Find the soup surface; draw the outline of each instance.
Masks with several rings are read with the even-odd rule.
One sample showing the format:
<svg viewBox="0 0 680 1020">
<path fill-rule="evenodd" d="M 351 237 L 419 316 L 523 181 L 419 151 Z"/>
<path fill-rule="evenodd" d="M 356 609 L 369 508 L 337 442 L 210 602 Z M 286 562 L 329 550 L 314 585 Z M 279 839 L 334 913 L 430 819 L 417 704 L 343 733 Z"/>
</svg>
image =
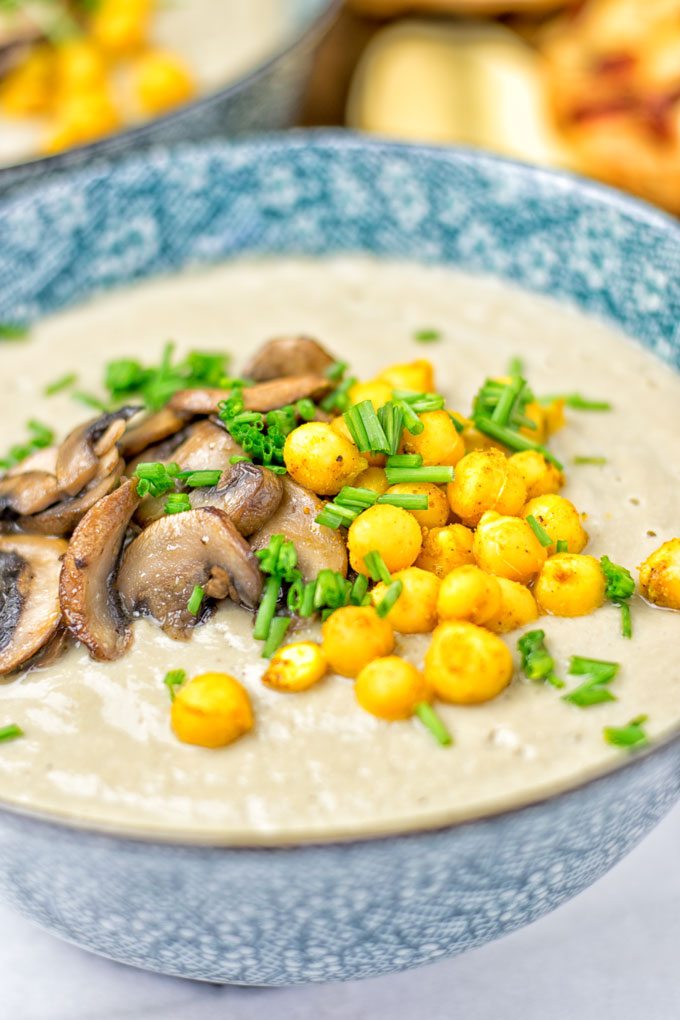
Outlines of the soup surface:
<svg viewBox="0 0 680 1020">
<path fill-rule="evenodd" d="M 285 695 L 263 688 L 261 646 L 251 640 L 252 616 L 227 601 L 189 643 L 174 642 L 149 621 L 136 622 L 133 649 L 116 663 L 93 663 L 84 648 L 72 647 L 61 659 L 0 686 L 0 724 L 18 722 L 27 735 L 0 747 L 0 800 L 98 826 L 175 837 L 248 843 L 358 835 L 411 829 L 461 819 L 546 796 L 613 765 L 627 753 L 606 744 L 602 730 L 646 712 L 648 735 L 660 739 L 680 722 L 679 616 L 633 598 L 634 639 L 620 637 L 619 610 L 611 605 L 577 619 L 544 618 L 540 624 L 569 688 L 579 682 L 566 674 L 573 653 L 622 663 L 613 687 L 618 700 L 584 710 L 564 702 L 554 687 L 528 682 L 519 673 L 501 696 L 479 707 L 437 706 L 455 738 L 453 747 L 439 748 L 416 721 L 385 724 L 358 708 L 350 680 L 332 676 L 305 694 Z M 634 567 L 679 529 L 680 463 L 668 454 L 680 445 L 680 377 L 628 339 L 575 311 L 492 280 L 469 277 L 447 269 L 345 257 L 328 261 L 289 260 L 235 263 L 114 293 L 41 322 L 27 343 L 3 344 L 0 401 L 4 444 L 22 440 L 29 413 L 63 432 L 83 419 L 83 409 L 64 392 L 45 399 L 44 387 L 66 372 L 78 370 L 81 390 L 99 391 L 105 362 L 128 354 L 154 361 L 170 336 L 182 349 L 229 349 L 237 371 L 244 356 L 268 337 L 303 332 L 317 337 L 363 379 L 395 361 L 429 357 L 450 406 L 466 412 L 481 381 L 520 355 L 536 393 L 575 391 L 612 402 L 611 413 L 573 412 L 550 445 L 567 467 L 565 495 L 587 514 L 588 552 Z M 170 731 L 168 693 L 162 677 L 173 668 L 228 671 L 244 681 L 257 714 L 255 732 L 223 750 L 211 751 L 180 744 Z M 398 636 L 398 653 L 419 664 L 429 638 Z M 442 338 L 424 347 L 412 337 L 423 326 L 440 329 Z M 573 458 L 606 456 L 607 464 L 573 466 Z M 518 631 L 506 636 L 515 656 Z"/>
</svg>

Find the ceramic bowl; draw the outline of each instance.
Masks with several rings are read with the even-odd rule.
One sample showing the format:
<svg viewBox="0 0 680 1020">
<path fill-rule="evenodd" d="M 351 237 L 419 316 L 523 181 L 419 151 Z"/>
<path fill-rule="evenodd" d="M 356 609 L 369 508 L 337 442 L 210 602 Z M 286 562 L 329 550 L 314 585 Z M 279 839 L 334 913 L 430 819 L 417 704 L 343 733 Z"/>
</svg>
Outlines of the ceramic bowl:
<svg viewBox="0 0 680 1020">
<path fill-rule="evenodd" d="M 87 145 L 78 146 L 63 153 L 0 168 L 0 193 L 6 193 L 27 181 L 40 178 L 41 182 L 70 168 L 87 163 L 100 156 L 114 156 L 153 145 L 233 136 L 262 131 L 272 131 L 292 126 L 298 113 L 317 47 L 331 24 L 342 0 L 280 0 L 288 22 L 280 46 L 268 59 L 253 66 L 249 71 L 216 92 L 207 94 L 162 116 L 154 118 L 140 126 L 119 132 Z"/>
<path fill-rule="evenodd" d="M 680 367 L 680 230 L 673 221 L 641 204 L 584 181 L 470 152 L 383 144 L 339 136 L 297 134 L 257 142 L 173 148 L 69 174 L 56 182 L 0 201 L 0 320 L 32 319 L 106 289 L 187 265 L 254 253 L 325 253 L 349 250 L 442 263 L 507 279 L 614 321 L 660 357 Z M 192 979 L 262 985 L 353 979 L 409 968 L 477 946 L 530 922 L 586 888 L 626 854 L 680 797 L 680 737 L 636 756 L 622 754 L 620 766 L 571 791 L 523 808 L 437 830 L 353 842 L 254 848 L 155 841 L 94 832 L 76 818 L 66 824 L 0 807 L 0 893 L 22 913 L 55 934 L 118 961 Z"/>
</svg>

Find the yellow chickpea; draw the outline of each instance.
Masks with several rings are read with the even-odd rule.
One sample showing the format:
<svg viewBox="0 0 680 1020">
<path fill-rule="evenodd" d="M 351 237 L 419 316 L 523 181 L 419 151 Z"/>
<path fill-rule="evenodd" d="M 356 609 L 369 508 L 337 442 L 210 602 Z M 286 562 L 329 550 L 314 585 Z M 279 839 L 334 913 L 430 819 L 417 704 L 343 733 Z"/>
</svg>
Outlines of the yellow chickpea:
<svg viewBox="0 0 680 1020">
<path fill-rule="evenodd" d="M 91 34 L 96 43 L 109 55 L 115 57 L 127 56 L 140 50 L 145 44 L 149 34 L 154 4 L 148 0 L 101 0 L 91 20 L 90 27 Z"/>
<path fill-rule="evenodd" d="M 338 434 L 354 445 L 352 438 L 346 423 L 342 415 L 340 415 L 332 420 L 330 424 L 331 428 Z M 384 454 L 368 452 L 363 452 L 361 455 L 370 467 L 384 467 L 387 458 Z"/>
<path fill-rule="evenodd" d="M 0 82 L 0 107 L 5 115 L 21 117 L 44 113 L 49 110 L 53 100 L 54 82 L 54 57 L 52 49 L 47 46 L 37 46 L 15 67 L 10 70 Z"/>
<path fill-rule="evenodd" d="M 422 413 L 420 417 L 425 429 L 418 435 L 413 435 L 404 429 L 402 436 L 404 453 L 422 455 L 424 465 L 448 465 L 455 466 L 461 459 L 465 452 L 463 439 L 456 429 L 447 411 L 439 410 Z"/>
<path fill-rule="evenodd" d="M 79 37 L 59 43 L 55 50 L 56 88 L 64 94 L 75 93 L 90 89 L 105 89 L 107 80 L 107 67 L 103 54 L 93 42 L 84 37 Z"/>
<path fill-rule="evenodd" d="M 671 609 L 680 610 L 680 538 L 674 538 L 664 543 L 647 558 L 639 567 L 640 586 L 642 595 L 649 601 L 657 605 Z"/>
<path fill-rule="evenodd" d="M 580 516 L 574 505 L 564 497 L 554 494 L 548 494 L 529 500 L 522 511 L 522 515 L 525 519 L 531 514 L 553 540 L 553 544 L 548 547 L 548 555 L 554 554 L 556 550 L 556 544 L 558 540 L 567 541 L 567 551 L 571 553 L 580 553 L 585 547 L 588 541 L 588 535 L 582 525 Z"/>
<path fill-rule="evenodd" d="M 338 434 L 330 425 L 320 422 L 307 422 L 292 431 L 286 438 L 283 454 L 285 465 L 293 480 L 316 493 L 324 495 L 335 495 L 367 467 L 366 461 L 359 453 L 355 445 Z"/>
<path fill-rule="evenodd" d="M 354 480 L 353 485 L 360 488 L 366 488 L 382 496 L 388 489 L 388 484 L 384 468 L 374 466 L 368 468 L 359 474 Z"/>
<path fill-rule="evenodd" d="M 435 391 L 434 372 L 431 362 L 424 359 L 419 359 L 408 363 L 395 364 L 388 367 L 378 374 L 377 378 L 388 382 L 393 389 L 410 390 L 418 393 Z"/>
<path fill-rule="evenodd" d="M 366 711 L 386 721 L 396 721 L 411 718 L 418 704 L 431 700 L 431 691 L 423 675 L 411 664 L 395 655 L 374 660 L 365 666 L 358 675 L 355 684 L 355 695 L 360 706 Z"/>
<path fill-rule="evenodd" d="M 477 564 L 486 572 L 525 584 L 529 583 L 541 569 L 546 559 L 546 551 L 527 522 L 517 517 L 503 516 L 493 511 L 483 514 L 476 531 L 473 543 L 473 551 Z"/>
<path fill-rule="evenodd" d="M 441 581 L 433 574 L 415 567 L 410 567 L 393 574 L 393 580 L 400 580 L 404 588 L 388 615 L 389 622 L 396 631 L 404 634 L 427 633 L 433 630 L 437 623 L 437 598 Z M 373 590 L 371 594 L 374 605 L 378 604 L 385 595 L 387 586 L 381 582 Z"/>
<path fill-rule="evenodd" d="M 425 677 L 437 696 L 445 701 L 457 704 L 479 704 L 494 698 L 506 688 L 512 679 L 513 665 L 510 651 L 499 637 L 485 629 L 465 621 L 447 621 L 440 624 L 434 632 L 425 660 Z"/>
<path fill-rule="evenodd" d="M 77 145 L 86 143 L 111 133 L 121 126 L 121 118 L 108 91 L 104 89 L 91 89 L 70 94 L 60 105 L 57 111 L 55 127 L 42 148 L 47 153 L 53 153 Z"/>
<path fill-rule="evenodd" d="M 424 535 L 421 552 L 415 562 L 415 566 L 431 572 L 441 579 L 457 567 L 469 563 L 474 563 L 473 546 L 473 531 L 460 524 L 455 524 L 444 527 L 431 529 Z"/>
<path fill-rule="evenodd" d="M 391 623 L 386 619 L 382 619 L 371 606 L 360 607 L 346 606 L 335 611 L 322 625 L 322 650 L 331 669 L 337 673 L 347 677 L 356 677 L 367 664 L 375 659 L 390 655 L 394 647 L 394 633 Z"/>
<path fill-rule="evenodd" d="M 153 115 L 159 114 L 187 102 L 196 93 L 196 87 L 190 70 L 182 59 L 171 53 L 153 50 L 141 56 L 134 70 L 134 87 L 141 108 L 145 113 Z"/>
<path fill-rule="evenodd" d="M 592 556 L 579 554 L 564 553 L 552 556 L 545 563 L 534 586 L 534 595 L 538 605 L 543 612 L 560 617 L 575 617 L 589 614 L 602 605 L 605 598 L 605 580 L 599 561 Z"/>
<path fill-rule="evenodd" d="M 280 692 L 293 693 L 307 690 L 321 680 L 327 672 L 328 666 L 322 647 L 313 641 L 292 643 L 281 648 L 273 655 L 262 679 L 264 685 Z"/>
<path fill-rule="evenodd" d="M 387 490 L 387 494 L 409 494 L 426 495 L 428 499 L 428 508 L 424 510 L 414 510 L 410 511 L 422 528 L 432 529 L 446 525 L 450 512 L 447 497 L 444 489 L 432 483 L 399 483 L 391 486 Z"/>
<path fill-rule="evenodd" d="M 541 452 L 533 450 L 526 450 L 513 454 L 509 459 L 509 463 L 516 467 L 523 479 L 526 487 L 528 500 L 548 494 L 558 493 L 564 482 L 564 475 L 558 468 L 546 459 Z"/>
<path fill-rule="evenodd" d="M 539 614 L 536 601 L 532 593 L 528 588 L 521 584 L 503 577 L 497 577 L 500 588 L 501 598 L 499 610 L 483 623 L 486 628 L 498 634 L 507 633 L 524 626 L 536 620 Z"/>
<path fill-rule="evenodd" d="M 195 677 L 179 690 L 172 704 L 171 723 L 176 736 L 183 742 L 209 748 L 219 748 L 231 743 L 252 729 L 254 720 L 250 699 L 244 687 L 233 677 L 224 673 L 207 673 Z"/>
<path fill-rule="evenodd" d="M 477 624 L 483 624 L 499 610 L 501 603 L 501 590 L 497 578 L 490 574 L 485 573 L 477 566 L 468 564 L 456 568 L 442 580 L 437 603 L 437 612 L 440 620 L 465 620 Z"/>
<path fill-rule="evenodd" d="M 353 569 L 360 573 L 368 574 L 364 558 L 370 552 L 377 551 L 382 557 L 390 573 L 412 566 L 420 551 L 422 542 L 422 534 L 420 526 L 413 515 L 402 508 L 389 505 L 376 505 L 368 509 L 353 521 L 348 532 L 348 551 Z"/>
<path fill-rule="evenodd" d="M 370 400 L 376 412 L 381 407 L 392 399 L 393 387 L 387 382 L 381 379 L 376 379 L 369 381 L 356 383 L 350 389 L 348 393 L 349 398 L 352 404 L 356 404 L 366 400 Z"/>
<path fill-rule="evenodd" d="M 451 510 L 469 527 L 475 527 L 485 512 L 492 510 L 505 515 L 518 515 L 526 500 L 526 487 L 519 471 L 503 453 L 494 448 L 469 452 L 458 463 L 454 480 L 446 487 Z"/>
</svg>

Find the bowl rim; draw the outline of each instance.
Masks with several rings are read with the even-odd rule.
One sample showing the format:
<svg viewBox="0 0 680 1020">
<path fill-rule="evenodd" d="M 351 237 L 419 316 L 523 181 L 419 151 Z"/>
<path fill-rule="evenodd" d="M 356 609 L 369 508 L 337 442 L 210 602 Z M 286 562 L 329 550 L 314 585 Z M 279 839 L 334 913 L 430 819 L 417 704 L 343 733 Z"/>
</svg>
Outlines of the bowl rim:
<svg viewBox="0 0 680 1020">
<path fill-rule="evenodd" d="M 152 135 L 156 126 L 169 124 L 193 111 L 200 112 L 233 97 L 252 87 L 278 63 L 307 41 L 320 40 L 338 15 L 344 0 L 319 0 L 321 7 L 317 12 L 306 17 L 297 31 L 285 35 L 283 40 L 269 55 L 255 63 L 242 75 L 235 80 L 135 126 L 124 128 L 104 137 L 49 155 L 39 155 L 12 163 L 0 165 L 0 188 L 17 182 L 28 185 L 41 174 L 57 169 L 82 168 L 87 165 L 87 158 L 121 158 L 135 153 L 127 146 L 136 144 L 140 149 L 145 145 L 155 145 Z M 24 171 L 27 178 L 20 179 Z"/>
<path fill-rule="evenodd" d="M 680 744 L 680 721 L 662 737 L 644 748 L 586 771 L 576 783 L 566 778 L 553 784 L 553 791 L 539 790 L 531 797 L 517 797 L 517 802 L 497 807 L 493 804 L 456 821 L 423 821 L 413 828 L 393 827 L 362 833 L 277 837 L 276 833 L 227 837 L 211 832 L 192 835 L 103 822 L 0 801 L 0 822 L 4 814 L 90 838 L 153 846 L 218 851 L 255 851 L 327 848 L 435 835 L 529 811 L 579 794 Z M 544 180 L 550 187 L 584 194 L 597 203 L 610 206 L 633 219 L 670 235 L 680 248 L 680 224 L 669 214 L 636 197 L 570 171 L 541 167 L 466 146 L 434 146 L 371 137 L 341 129 L 298 129 L 236 140 L 221 139 L 156 146 L 150 151 L 138 151 L 114 158 L 103 153 L 88 166 L 72 166 L 65 177 L 76 182 L 96 178 L 105 172 L 123 172 L 132 165 L 153 162 L 158 155 L 231 152 L 298 151 L 306 149 L 372 151 L 378 154 L 399 153 L 492 168 L 523 178 Z M 34 189 L 43 193 L 64 188 L 65 175 L 44 184 L 28 181 L 20 191 L 0 197 L 0 216 L 13 205 L 29 203 Z M 331 0 L 332 8 L 339 0 Z"/>
</svg>

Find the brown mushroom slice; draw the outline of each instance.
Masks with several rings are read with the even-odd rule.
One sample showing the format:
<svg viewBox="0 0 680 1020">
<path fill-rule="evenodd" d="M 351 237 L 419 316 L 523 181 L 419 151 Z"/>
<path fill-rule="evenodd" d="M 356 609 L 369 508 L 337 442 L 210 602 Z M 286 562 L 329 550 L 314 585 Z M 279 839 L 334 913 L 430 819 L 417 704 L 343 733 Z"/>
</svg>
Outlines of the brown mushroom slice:
<svg viewBox="0 0 680 1020">
<path fill-rule="evenodd" d="M 313 581 L 322 569 L 329 569 L 346 576 L 348 565 L 346 544 L 339 531 L 315 523 L 315 518 L 326 505 L 312 493 L 285 475 L 282 479 L 284 493 L 280 507 L 263 528 L 251 536 L 251 547 L 256 550 L 266 547 L 274 534 L 282 534 L 294 543 L 298 556 L 298 564 L 305 581 Z"/>
<path fill-rule="evenodd" d="M 325 376 L 326 371 L 336 360 L 317 340 L 307 336 L 299 336 L 274 338 L 258 349 L 243 371 L 243 376 L 258 382 L 262 382 L 286 376 L 299 376 L 306 375 Z"/>
<path fill-rule="evenodd" d="M 7 674 L 16 670 L 39 652 L 52 638 L 58 629 L 61 618 L 59 595 L 59 578 L 62 560 L 67 550 L 67 543 L 59 539 L 25 535 L 0 535 L 0 674 Z"/>
<path fill-rule="evenodd" d="M 268 469 L 246 462 L 240 462 L 228 467 L 215 487 L 194 489 L 189 496 L 192 507 L 214 506 L 226 512 L 236 527 L 240 534 L 247 537 L 265 525 L 279 507 L 283 496 L 283 486 L 280 478 Z"/>
<path fill-rule="evenodd" d="M 186 427 L 188 416 L 177 412 L 167 406 L 149 415 L 126 430 L 118 443 L 120 453 L 126 460 L 182 431 Z"/>
<path fill-rule="evenodd" d="M 17 522 L 21 529 L 29 533 L 62 536 L 70 535 L 87 512 L 99 501 L 115 489 L 121 476 L 123 463 L 119 460 L 119 467 L 114 471 L 100 480 L 96 479 L 79 494 L 60 501 L 39 513 L 19 518 Z"/>
<path fill-rule="evenodd" d="M 200 585 L 210 597 L 222 597 L 222 593 L 252 610 L 258 604 L 262 588 L 262 579 L 256 558 L 225 512 L 214 507 L 205 507 L 171 516 L 167 515 L 154 522 L 130 543 L 124 555 L 116 582 L 124 609 L 129 614 L 150 616 L 158 622 L 165 632 L 175 639 L 188 639 L 198 619 L 188 611 L 187 605 L 195 587 Z"/>
<path fill-rule="evenodd" d="M 288 376 L 242 389 L 245 410 L 264 413 L 306 398 L 316 399 L 328 392 L 332 385 L 329 380 L 316 375 Z M 203 388 L 182 390 L 174 394 L 170 401 L 170 406 L 179 412 L 192 415 L 207 415 L 216 413 L 219 404 L 232 396 L 232 390 Z"/>
<path fill-rule="evenodd" d="M 70 634 L 66 628 L 60 625 L 54 634 L 44 646 L 30 659 L 23 664 L 22 669 L 27 672 L 39 668 L 43 668 L 56 662 L 66 650 L 69 646 Z"/>
<path fill-rule="evenodd" d="M 126 421 L 138 412 L 139 407 L 127 406 L 114 412 L 102 415 L 83 424 L 72 431 L 61 444 L 57 457 L 56 474 L 59 487 L 63 493 L 73 496 L 80 492 L 98 473 L 100 458 L 110 451 L 123 434 Z"/>
<path fill-rule="evenodd" d="M 52 474 L 44 471 L 28 471 L 23 473 L 6 477 L 0 480 L 0 514 L 10 512 L 17 515 L 30 515 L 41 511 L 58 501 L 60 496 L 60 492 L 56 477 Z"/>
<path fill-rule="evenodd" d="M 45 472 L 56 476 L 56 467 L 58 451 L 58 446 L 49 446 L 37 450 L 11 468 L 7 471 L 5 477 L 13 477 L 31 471 L 36 471 Z"/>
<path fill-rule="evenodd" d="M 135 482 L 126 481 L 118 489 L 96 502 L 79 523 L 70 541 L 63 565 L 60 582 L 60 598 L 64 622 L 74 637 L 88 648 L 92 657 L 98 660 L 113 660 L 123 655 L 132 641 L 132 631 L 122 611 L 113 585 L 120 553 L 130 521 L 139 503 Z"/>
</svg>

